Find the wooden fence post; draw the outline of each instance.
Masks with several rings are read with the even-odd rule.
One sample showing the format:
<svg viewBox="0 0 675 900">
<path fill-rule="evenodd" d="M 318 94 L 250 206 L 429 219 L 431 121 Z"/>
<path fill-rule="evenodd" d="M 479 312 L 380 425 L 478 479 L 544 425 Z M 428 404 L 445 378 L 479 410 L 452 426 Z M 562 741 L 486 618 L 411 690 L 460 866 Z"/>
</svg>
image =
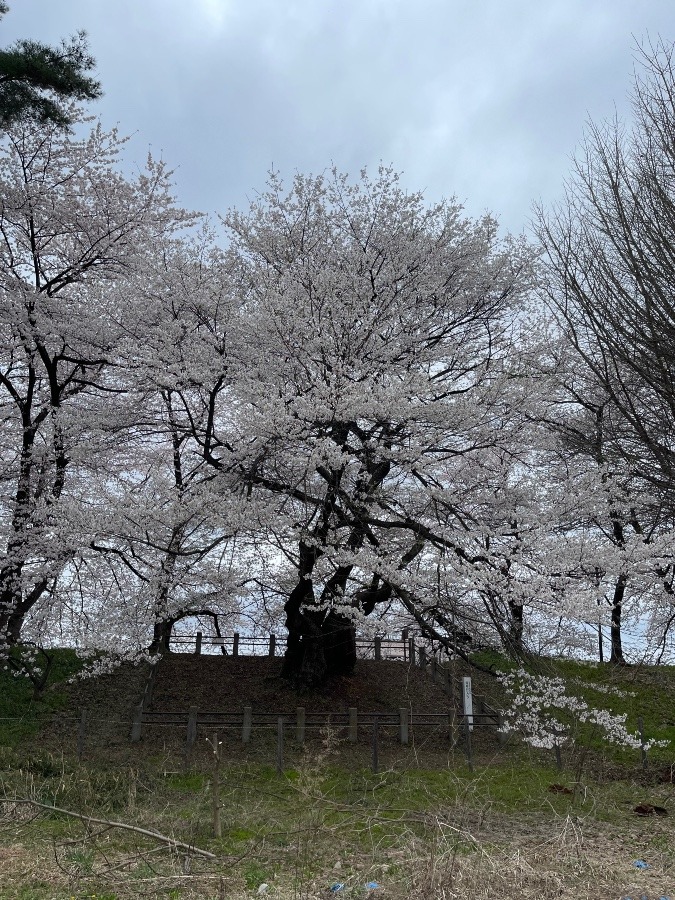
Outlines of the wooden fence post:
<svg viewBox="0 0 675 900">
<path fill-rule="evenodd" d="M 188 769 L 190 765 L 197 734 L 197 721 L 198 707 L 193 705 L 189 707 L 186 739 L 185 756 L 185 768 Z"/>
<path fill-rule="evenodd" d="M 408 643 L 408 662 L 414 666 L 416 662 L 415 647 L 414 637 L 410 637 Z"/>
<path fill-rule="evenodd" d="M 379 770 L 379 724 L 378 715 L 374 713 L 373 721 L 372 744 L 372 770 L 376 775 Z"/>
<path fill-rule="evenodd" d="M 557 771 L 561 772 L 563 767 L 562 762 L 561 751 L 560 747 L 558 743 L 554 744 L 554 749 Z"/>
<path fill-rule="evenodd" d="M 240 636 L 238 632 L 233 633 L 233 656 L 236 657 L 239 655 L 239 640 Z"/>
<path fill-rule="evenodd" d="M 269 648 L 268 653 L 269 657 L 274 657 L 275 655 L 276 642 L 276 638 L 275 634 L 270 634 L 269 639 Z"/>
<path fill-rule="evenodd" d="M 431 676 L 434 681 L 436 681 L 437 673 L 437 661 L 435 653 L 431 658 Z"/>
<path fill-rule="evenodd" d="M 408 745 L 409 741 L 409 709 L 405 707 L 401 707 L 399 710 L 399 721 L 400 743 L 403 745 Z"/>
<path fill-rule="evenodd" d="M 136 706 L 135 710 L 131 734 L 131 743 L 139 742 L 142 737 L 142 721 L 144 706 L 143 702 L 141 702 Z"/>
<path fill-rule="evenodd" d="M 426 649 L 423 647 L 419 647 L 418 650 L 419 662 L 419 666 L 424 669 L 426 666 L 427 659 L 426 656 Z"/>
<path fill-rule="evenodd" d="M 201 631 L 197 631 L 196 636 L 195 655 L 201 655 L 202 643 L 203 635 Z"/>
<path fill-rule="evenodd" d="M 277 723 L 277 745 L 276 766 L 278 775 L 283 775 L 283 754 L 284 732 L 284 717 L 279 717 Z"/>
<path fill-rule="evenodd" d="M 348 713 L 349 711 L 348 740 L 353 743 L 356 743 L 358 739 L 358 712 L 356 707 L 350 707 Z"/>
<path fill-rule="evenodd" d="M 80 723 L 79 721 L 77 740 L 77 756 L 78 762 L 82 760 L 84 749 L 86 732 L 87 712 L 87 708 L 85 707 L 81 709 Z"/>
<path fill-rule="evenodd" d="M 249 743 L 251 735 L 252 721 L 252 706 L 245 706 L 243 712 L 242 742 L 243 744 Z"/>
<path fill-rule="evenodd" d="M 380 636 L 376 636 L 374 640 L 374 655 L 375 661 L 381 661 L 381 648 L 382 640 Z"/>
<path fill-rule="evenodd" d="M 296 707 L 296 740 L 298 744 L 303 745 L 305 740 L 305 707 Z"/>
</svg>

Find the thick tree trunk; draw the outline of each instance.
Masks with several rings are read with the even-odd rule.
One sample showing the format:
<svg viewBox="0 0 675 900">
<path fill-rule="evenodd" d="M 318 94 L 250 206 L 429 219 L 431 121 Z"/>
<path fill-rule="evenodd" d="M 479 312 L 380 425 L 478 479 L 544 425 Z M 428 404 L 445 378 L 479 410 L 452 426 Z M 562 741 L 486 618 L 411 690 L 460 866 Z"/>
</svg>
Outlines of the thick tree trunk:
<svg viewBox="0 0 675 900">
<path fill-rule="evenodd" d="M 315 610 L 305 608 L 296 612 L 292 625 L 288 625 L 287 648 L 282 671 L 283 675 L 306 687 L 317 687 L 332 677 L 352 675 L 356 660 L 356 638 L 354 625 L 351 620 L 333 611 Z"/>
<path fill-rule="evenodd" d="M 313 604 L 313 593 L 311 581 L 303 578 L 293 591 L 285 605 L 287 636 L 287 646 L 281 675 L 303 686 L 316 687 L 332 677 L 352 674 L 356 660 L 355 628 L 351 620 L 332 611 L 310 608 Z"/>
<path fill-rule="evenodd" d="M 332 677 L 352 674 L 356 660 L 355 629 L 352 620 L 333 611 L 318 607 L 315 601 L 311 578 L 302 576 L 302 568 L 311 569 L 313 562 L 314 548 L 302 547 L 301 552 L 301 577 L 285 605 L 287 636 L 287 647 L 282 670 L 282 675 L 305 687 L 316 687 Z"/>
<path fill-rule="evenodd" d="M 58 501 L 64 486 L 68 460 L 65 452 L 62 432 L 55 415 L 60 406 L 59 394 L 60 388 L 52 386 L 51 407 L 45 407 L 31 422 L 31 407 L 27 403 L 22 409 L 23 429 L 19 473 L 14 501 L 10 537 L 7 544 L 6 563 L 0 572 L 0 638 L 11 644 L 18 644 L 25 618 L 44 593 L 55 576 L 49 578 L 43 577 L 31 586 L 26 586 L 23 582 L 26 563 L 34 554 L 34 549 L 27 540 L 28 529 L 36 525 L 35 514 L 40 500 L 48 506 Z M 33 455 L 35 439 L 38 428 L 51 413 L 53 428 L 52 443 L 54 468 L 49 480 L 49 489 L 45 488 L 45 471 L 36 466 Z M 52 569 L 55 574 L 65 561 L 51 557 Z M 29 366 L 29 383 L 34 384 L 35 374 Z"/>
<path fill-rule="evenodd" d="M 177 619 L 173 618 L 167 618 L 155 622 L 153 628 L 153 638 L 147 650 L 151 655 L 166 654 L 170 652 L 170 643 L 173 627 Z"/>
<path fill-rule="evenodd" d="M 356 641 L 355 628 L 352 619 L 336 612 L 332 607 L 336 601 L 342 603 L 353 566 L 338 566 L 324 586 L 319 601 L 315 598 L 312 574 L 317 559 L 321 556 L 338 495 L 342 470 L 327 470 L 324 474 L 327 485 L 327 492 L 320 520 L 314 531 L 314 542 L 310 545 L 301 541 L 299 549 L 298 582 L 284 607 L 286 612 L 287 647 L 282 674 L 305 686 L 317 686 L 333 676 L 352 675 L 356 661 Z M 345 545 L 352 554 L 362 547 L 366 534 L 367 500 L 386 477 L 390 468 L 389 461 L 368 460 L 364 461 L 364 470 L 357 483 L 358 493 L 362 499 Z M 364 591 L 360 591 L 353 599 L 353 606 L 365 609 Z M 348 433 L 343 429 L 336 442 L 343 447 Z M 379 580 L 374 577 L 373 588 Z"/>
</svg>

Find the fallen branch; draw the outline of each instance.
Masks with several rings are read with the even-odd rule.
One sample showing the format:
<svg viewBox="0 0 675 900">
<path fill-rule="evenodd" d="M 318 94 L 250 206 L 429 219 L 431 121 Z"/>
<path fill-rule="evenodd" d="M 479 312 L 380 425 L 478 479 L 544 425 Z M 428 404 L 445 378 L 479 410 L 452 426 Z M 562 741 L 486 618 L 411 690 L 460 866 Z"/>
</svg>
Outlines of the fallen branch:
<svg viewBox="0 0 675 900">
<path fill-rule="evenodd" d="M 218 858 L 215 854 L 153 831 L 134 825 L 97 818 L 25 798 L 15 798 L 10 802 L 29 804 L 35 807 L 77 818 L 87 823 L 92 823 L 111 827 L 124 829 L 151 837 L 176 848 L 181 848 L 193 853 L 214 860 Z"/>
</svg>

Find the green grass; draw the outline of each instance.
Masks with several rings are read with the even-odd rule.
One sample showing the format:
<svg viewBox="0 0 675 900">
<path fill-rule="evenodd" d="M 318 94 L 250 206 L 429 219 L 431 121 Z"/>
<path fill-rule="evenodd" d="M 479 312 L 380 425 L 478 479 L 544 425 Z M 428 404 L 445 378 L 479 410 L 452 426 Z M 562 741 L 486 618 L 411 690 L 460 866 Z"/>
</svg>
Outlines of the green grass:
<svg viewBox="0 0 675 900">
<path fill-rule="evenodd" d="M 606 709 L 615 715 L 626 715 L 626 728 L 637 735 L 640 718 L 643 725 L 643 733 L 646 740 L 652 739 L 670 742 L 667 748 L 652 748 L 649 752 L 650 762 L 655 765 L 670 763 L 675 759 L 675 708 L 672 701 L 675 696 L 675 666 L 661 666 L 657 667 L 596 665 L 570 660 L 551 660 L 545 665 L 553 674 L 566 679 L 569 685 L 568 692 L 580 697 L 590 706 Z M 629 765 L 635 761 L 636 752 L 605 743 L 600 734 L 584 729 L 580 735 L 581 741 L 619 764 Z"/>
</svg>

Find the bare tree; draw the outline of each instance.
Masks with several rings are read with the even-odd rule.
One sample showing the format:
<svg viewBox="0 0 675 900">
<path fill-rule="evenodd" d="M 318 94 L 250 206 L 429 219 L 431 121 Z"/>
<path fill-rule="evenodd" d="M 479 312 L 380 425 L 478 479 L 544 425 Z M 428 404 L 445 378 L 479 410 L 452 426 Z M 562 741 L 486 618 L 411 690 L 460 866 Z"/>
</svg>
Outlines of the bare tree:
<svg viewBox="0 0 675 900">
<path fill-rule="evenodd" d="M 564 375 L 569 403 L 577 408 L 559 427 L 571 452 L 584 455 L 597 464 L 608 501 L 605 513 L 606 535 L 618 550 L 624 550 L 629 535 L 647 545 L 658 543 L 658 535 L 672 520 L 675 507 L 675 76 L 674 46 L 661 42 L 639 46 L 631 96 L 634 118 L 630 128 L 616 119 L 601 125 L 591 124 L 567 186 L 565 200 L 549 214 L 537 209 L 537 230 L 544 249 L 543 280 L 547 300 L 571 350 Z M 612 661 L 622 662 L 621 613 L 631 581 L 625 571 L 617 576 L 612 599 Z M 674 573 L 671 560 L 655 550 L 650 572 L 666 598 Z"/>
<path fill-rule="evenodd" d="M 604 436 L 644 479 L 672 493 L 675 488 L 675 204 L 675 66 L 672 47 L 661 44 L 640 49 L 632 94 L 635 122 L 629 130 L 616 120 L 601 126 L 592 125 L 567 187 L 566 201 L 549 215 L 538 210 L 538 233 L 544 247 L 547 296 L 580 361 L 586 366 L 617 413 Z"/>
</svg>

